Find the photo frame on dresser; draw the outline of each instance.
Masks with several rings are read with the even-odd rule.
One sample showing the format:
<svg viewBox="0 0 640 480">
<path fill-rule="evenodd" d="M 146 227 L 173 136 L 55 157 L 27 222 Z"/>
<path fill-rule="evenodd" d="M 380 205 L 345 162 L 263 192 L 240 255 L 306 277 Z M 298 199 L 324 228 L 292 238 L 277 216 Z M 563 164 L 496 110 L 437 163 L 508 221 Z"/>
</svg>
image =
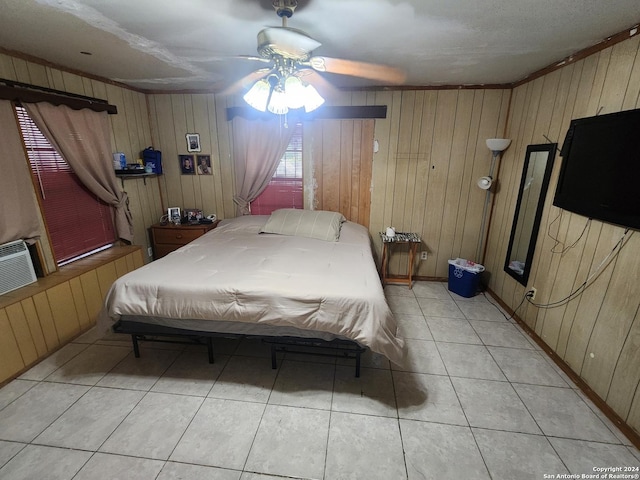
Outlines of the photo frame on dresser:
<svg viewBox="0 0 640 480">
<path fill-rule="evenodd" d="M 181 212 L 179 207 L 169 207 L 167 216 L 168 222 L 174 224 L 179 225 L 181 222 Z"/>
</svg>

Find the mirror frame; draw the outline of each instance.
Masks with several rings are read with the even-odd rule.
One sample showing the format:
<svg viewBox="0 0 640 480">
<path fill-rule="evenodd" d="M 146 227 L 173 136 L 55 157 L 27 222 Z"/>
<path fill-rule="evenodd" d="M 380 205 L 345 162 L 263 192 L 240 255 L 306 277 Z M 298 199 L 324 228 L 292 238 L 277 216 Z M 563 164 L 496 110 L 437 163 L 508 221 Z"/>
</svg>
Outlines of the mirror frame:
<svg viewBox="0 0 640 480">
<path fill-rule="evenodd" d="M 531 265 L 533 258 L 542 215 L 556 153 L 557 147 L 557 143 L 542 144 L 528 145 L 527 147 L 525 159 L 512 226 L 504 267 L 504 271 L 521 284 L 526 286 L 528 281 L 531 270 Z M 527 176 L 532 154 L 540 152 L 547 152 L 548 154 L 541 187 L 537 202 L 534 221 L 529 241 L 523 274 L 519 275 L 513 270 L 509 266 L 514 240 L 518 225 Z"/>
</svg>

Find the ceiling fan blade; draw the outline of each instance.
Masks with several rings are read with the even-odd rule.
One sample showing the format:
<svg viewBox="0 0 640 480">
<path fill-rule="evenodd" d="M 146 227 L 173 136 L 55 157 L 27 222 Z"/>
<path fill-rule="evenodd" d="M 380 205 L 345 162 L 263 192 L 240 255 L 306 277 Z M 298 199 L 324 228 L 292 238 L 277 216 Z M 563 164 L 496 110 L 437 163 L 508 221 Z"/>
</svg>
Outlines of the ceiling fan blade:
<svg viewBox="0 0 640 480">
<path fill-rule="evenodd" d="M 270 68 L 265 68 L 254 71 L 243 77 L 227 87 L 219 94 L 224 95 L 231 95 L 237 93 L 242 90 L 248 87 L 257 81 L 261 79 L 270 74 L 273 70 Z"/>
<path fill-rule="evenodd" d="M 396 68 L 384 65 L 369 63 L 319 56 L 313 56 L 308 62 L 311 67 L 317 71 L 345 75 L 360 77 L 392 84 L 399 84 L 403 83 L 406 77 L 405 72 Z"/>
<path fill-rule="evenodd" d="M 266 58 L 261 57 L 246 55 L 234 55 L 232 56 L 220 56 L 198 57 L 191 57 L 190 61 L 197 63 L 208 63 L 228 61 L 239 60 L 254 61 L 258 61 L 264 63 L 269 63 L 273 60 Z"/>
</svg>

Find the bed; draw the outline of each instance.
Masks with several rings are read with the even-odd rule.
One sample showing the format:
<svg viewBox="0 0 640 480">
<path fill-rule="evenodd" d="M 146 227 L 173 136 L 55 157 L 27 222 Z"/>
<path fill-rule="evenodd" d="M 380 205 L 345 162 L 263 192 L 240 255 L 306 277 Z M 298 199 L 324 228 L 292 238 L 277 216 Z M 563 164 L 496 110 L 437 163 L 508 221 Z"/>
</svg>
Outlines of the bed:
<svg viewBox="0 0 640 480">
<path fill-rule="evenodd" d="M 106 297 L 104 310 L 99 322 L 101 327 L 132 334 L 137 355 L 136 333 L 162 333 L 209 337 L 228 334 L 262 337 L 280 343 L 298 340 L 303 343 L 332 342 L 379 353 L 396 363 L 401 363 L 404 353 L 403 341 L 396 336 L 396 322 L 386 302 L 371 250 L 370 238 L 367 229 L 333 212 L 296 211 L 287 209 L 276 211 L 270 216 L 245 216 L 222 221 L 218 227 L 168 255 L 127 274 L 115 281 Z M 209 357 L 213 360 L 210 344 Z"/>
</svg>

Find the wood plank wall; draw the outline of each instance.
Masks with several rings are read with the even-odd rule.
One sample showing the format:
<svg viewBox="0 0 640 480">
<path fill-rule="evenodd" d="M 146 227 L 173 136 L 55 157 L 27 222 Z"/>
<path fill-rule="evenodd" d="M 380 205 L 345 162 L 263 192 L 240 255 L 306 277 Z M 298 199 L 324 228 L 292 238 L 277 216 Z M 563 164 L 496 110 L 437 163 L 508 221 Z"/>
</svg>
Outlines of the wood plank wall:
<svg viewBox="0 0 640 480">
<path fill-rule="evenodd" d="M 479 233 L 484 192 L 475 186 L 476 179 L 489 173 L 491 154 L 485 144 L 485 139 L 504 135 L 511 90 L 456 89 L 451 90 L 411 91 L 343 92 L 331 101 L 331 105 L 388 105 L 387 119 L 376 119 L 373 134 L 379 145 L 379 151 L 374 154 L 368 132 L 372 121 L 330 120 L 311 122 L 305 126 L 305 207 L 340 209 L 349 218 L 360 218 L 362 224 L 369 226 L 379 256 L 381 249 L 378 232 L 391 224 L 401 231 L 413 231 L 422 235 L 429 259 L 418 264 L 416 275 L 446 278 L 448 270 L 446 259 L 459 256 L 471 259 L 475 254 Z M 218 97 L 206 94 L 158 94 L 149 96 L 152 136 L 156 147 L 163 151 L 165 173 L 160 181 L 164 199 L 168 206 L 203 209 L 207 213 L 215 213 L 221 218 L 235 217 L 231 125 L 226 119 L 226 106 L 242 105 L 242 99 Z M 178 154 L 187 154 L 186 133 L 200 133 L 203 154 L 212 155 L 213 176 L 181 175 L 178 165 Z M 360 155 L 364 167 L 372 157 L 371 181 L 354 182 L 353 158 L 356 153 Z M 405 274 L 407 268 L 406 253 L 393 255 L 390 270 L 391 274 Z M 366 192 L 370 192 L 370 206 L 366 205 Z M 362 209 L 370 208 L 368 221 Z"/>
<path fill-rule="evenodd" d="M 367 120 L 324 120 L 312 122 L 304 132 L 308 134 L 304 137 L 307 145 L 311 145 L 312 161 L 307 167 L 313 169 L 309 176 L 313 188 L 311 201 L 314 209 L 336 211 L 342 213 L 346 219 L 369 227 L 371 196 L 371 181 L 373 157 L 374 127 L 375 123 L 373 119 Z"/>
<path fill-rule="evenodd" d="M 134 161 L 140 157 L 140 152 L 152 143 L 146 96 L 135 91 L 15 57 L 0 52 L 0 78 L 7 79 L 82 95 L 104 99 L 118 108 L 118 114 L 109 116 L 111 127 L 111 144 L 113 152 L 124 152 L 128 160 Z M 136 220 L 134 227 L 134 244 L 149 245 L 147 227 L 158 220 L 162 211 L 162 205 L 157 178 L 150 178 L 145 181 L 138 179 L 124 181 L 124 188 L 129 195 L 131 212 Z M 47 240 L 43 224 L 41 240 L 44 254 L 49 271 L 55 271 L 56 267 L 52 252 Z M 0 157 L 0 167 L 3 161 Z"/>
<path fill-rule="evenodd" d="M 502 136 L 506 124 L 510 94 L 510 90 L 435 90 L 380 92 L 376 94 L 375 103 L 388 105 L 388 119 L 376 120 L 375 136 L 381 148 L 374 156 L 373 185 L 370 229 L 379 255 L 380 241 L 377 233 L 391 225 L 399 231 L 418 232 L 424 241 L 420 249 L 428 251 L 428 259 L 418 263 L 415 274 L 428 277 L 448 277 L 448 258 L 462 257 L 473 260 L 478 242 L 484 194 L 475 184 L 478 178 L 489 173 L 492 153 L 486 148 L 485 139 Z M 390 274 L 405 274 L 407 267 L 406 254 L 396 255 L 391 257 Z"/>
<path fill-rule="evenodd" d="M 159 179 L 166 207 L 201 208 L 206 215 L 215 213 L 221 219 L 235 217 L 236 209 L 233 199 L 235 189 L 233 169 L 231 158 L 232 139 L 230 131 L 230 123 L 226 121 L 225 100 L 219 100 L 211 94 L 157 94 L 148 96 L 154 147 L 162 151 L 163 157 L 163 176 Z M 179 166 L 178 154 L 211 155 L 211 165 L 214 175 L 182 175 Z M 201 152 L 191 153 L 187 151 L 186 133 L 196 133 L 200 135 Z"/>
<path fill-rule="evenodd" d="M 1 296 L 0 301 L 0 384 L 36 363 L 64 345 L 81 333 L 95 325 L 105 297 L 113 282 L 123 275 L 143 265 L 142 253 L 140 247 L 129 246 L 109 250 L 68 266 L 36 283 Z"/>
<path fill-rule="evenodd" d="M 527 144 L 547 143 L 547 138 L 561 145 L 571 119 L 640 107 L 640 37 L 636 36 L 514 89 L 506 136 L 514 141 L 501 161 L 500 189 L 495 199 L 495 208 L 490 230 L 486 267 L 491 272 L 489 288 L 514 310 L 521 302 L 526 289 L 502 271 Z M 525 304 L 516 313 L 636 432 L 640 432 L 640 269 L 640 236 L 637 231 L 628 236 L 624 247 L 606 264 L 584 293 L 570 302 L 554 308 L 544 309 Z M 552 203 L 562 159 L 557 156 L 545 205 L 529 286 L 537 287 L 536 302 L 544 304 L 557 301 L 567 296 L 595 272 L 623 235 L 624 229 L 559 210 Z"/>
</svg>

